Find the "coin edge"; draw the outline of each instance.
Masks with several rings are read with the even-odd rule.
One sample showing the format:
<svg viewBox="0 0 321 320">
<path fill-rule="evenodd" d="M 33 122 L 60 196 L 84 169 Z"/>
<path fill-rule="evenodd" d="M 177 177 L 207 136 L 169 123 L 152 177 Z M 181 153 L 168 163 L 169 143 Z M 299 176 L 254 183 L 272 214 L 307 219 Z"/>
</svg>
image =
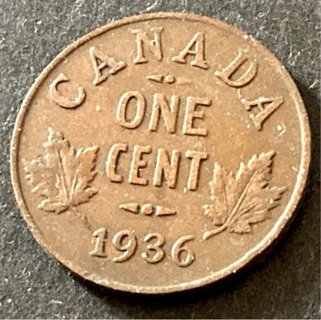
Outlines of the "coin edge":
<svg viewBox="0 0 321 320">
<path fill-rule="evenodd" d="M 19 111 L 12 136 L 10 156 L 11 170 L 11 179 L 16 200 L 21 213 L 29 228 L 33 236 L 42 247 L 48 253 L 66 267 L 80 276 L 95 283 L 110 288 L 130 292 L 153 294 L 170 293 L 195 288 L 218 281 L 238 271 L 247 265 L 269 247 L 272 242 L 276 239 L 295 214 L 296 209 L 306 184 L 309 170 L 311 153 L 311 137 L 308 116 L 304 104 L 297 87 L 290 75 L 276 56 L 257 40 L 250 36 L 249 40 L 270 56 L 279 68 L 283 69 L 282 76 L 285 76 L 285 81 L 290 93 L 294 91 L 295 97 L 293 98 L 300 123 L 302 151 L 300 168 L 295 187 L 288 203 L 281 216 L 273 227 L 259 243 L 240 259 L 227 267 L 209 276 L 195 280 L 178 284 L 153 287 L 124 284 L 114 281 L 105 280 L 100 280 L 94 275 L 76 266 L 72 262 L 60 260 L 60 254 L 53 249 L 43 238 L 41 231 L 37 229 L 37 225 L 30 213 L 22 193 L 18 170 L 18 149 L 20 136 L 26 114 L 29 109 L 29 105 L 38 89 L 49 74 L 65 57 L 90 40 L 107 31 L 135 22 L 159 19 L 171 18 L 191 20 L 210 24 L 242 37 L 248 33 L 215 18 L 188 13 L 161 12 L 161 13 L 142 14 L 133 16 L 126 17 L 98 28 L 90 32 L 72 43 L 56 56 L 45 69 L 41 72 L 28 92 Z"/>
</svg>

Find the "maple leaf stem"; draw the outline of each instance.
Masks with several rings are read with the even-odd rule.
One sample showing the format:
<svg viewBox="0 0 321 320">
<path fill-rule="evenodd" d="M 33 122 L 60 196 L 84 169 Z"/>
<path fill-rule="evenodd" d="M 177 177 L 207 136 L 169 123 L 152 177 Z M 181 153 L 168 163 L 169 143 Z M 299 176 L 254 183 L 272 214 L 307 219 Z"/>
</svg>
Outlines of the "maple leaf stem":
<svg viewBox="0 0 321 320">
<path fill-rule="evenodd" d="M 89 231 L 92 231 L 91 225 L 90 225 L 86 216 L 86 215 L 83 214 L 78 211 L 75 207 L 71 207 L 71 209 L 74 213 L 80 217 L 86 227 Z"/>
<path fill-rule="evenodd" d="M 210 231 L 206 231 L 203 235 L 203 240 L 206 240 L 226 230 L 230 223 L 237 218 L 237 214 L 240 207 L 243 201 L 248 189 L 252 182 L 257 172 L 258 171 L 255 171 L 251 178 L 249 182 L 244 189 L 239 199 L 232 212 L 224 224 L 220 227 L 214 230 Z"/>
<path fill-rule="evenodd" d="M 226 223 L 224 224 L 220 227 L 214 230 L 204 232 L 203 236 L 203 240 L 206 240 L 226 230 L 228 226 L 228 224 Z"/>
<path fill-rule="evenodd" d="M 60 177 L 62 182 L 63 188 L 65 192 L 63 194 L 65 199 L 65 203 L 69 203 L 69 195 L 67 187 L 67 183 L 65 177 L 63 169 L 61 157 L 58 149 L 56 147 L 56 152 L 58 160 L 59 167 L 60 173 Z"/>
<path fill-rule="evenodd" d="M 227 226 L 237 218 L 237 214 L 240 207 L 243 201 L 249 187 L 254 179 L 254 178 L 256 175 L 257 171 L 255 171 L 251 178 L 249 182 L 244 189 L 242 193 L 240 198 L 239 199 L 232 212 L 228 218 L 224 225 L 228 225 Z"/>
<path fill-rule="evenodd" d="M 75 190 L 75 188 L 78 178 L 78 169 L 77 169 L 73 180 L 72 183 L 71 191 L 70 194 L 70 198 L 73 199 Z"/>
</svg>

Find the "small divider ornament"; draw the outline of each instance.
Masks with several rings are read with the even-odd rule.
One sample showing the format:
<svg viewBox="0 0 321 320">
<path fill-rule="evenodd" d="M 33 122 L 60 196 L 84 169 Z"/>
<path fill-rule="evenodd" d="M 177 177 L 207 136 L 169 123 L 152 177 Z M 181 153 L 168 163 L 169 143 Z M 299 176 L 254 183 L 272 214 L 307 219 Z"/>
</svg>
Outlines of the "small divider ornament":
<svg viewBox="0 0 321 320">
<path fill-rule="evenodd" d="M 174 215 L 176 214 L 176 210 L 162 206 L 159 205 L 155 206 L 151 205 L 153 204 L 145 204 L 141 205 L 137 203 L 129 203 L 125 204 L 120 204 L 119 208 L 132 213 L 137 214 L 141 213 L 142 214 L 146 216 L 150 216 L 154 214 L 156 215 L 154 216 L 167 216 Z"/>
</svg>

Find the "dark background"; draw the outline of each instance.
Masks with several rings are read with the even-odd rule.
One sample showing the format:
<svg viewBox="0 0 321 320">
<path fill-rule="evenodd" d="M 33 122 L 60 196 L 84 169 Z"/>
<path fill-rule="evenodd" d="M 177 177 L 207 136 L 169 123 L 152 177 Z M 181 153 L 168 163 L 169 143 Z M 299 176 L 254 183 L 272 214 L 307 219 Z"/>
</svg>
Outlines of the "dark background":
<svg viewBox="0 0 321 320">
<path fill-rule="evenodd" d="M 320 318 L 320 178 L 319 171 L 320 133 L 320 8 L 317 0 L 287 0 L 193 1 L 189 0 L 169 1 L 83 1 L 0 0 L 0 111 L 1 131 L 0 187 L 1 191 L 0 208 L 1 212 L 0 275 L 0 318 L 249 318 Z M 66 46 L 86 33 L 115 19 L 134 14 L 159 11 L 192 12 L 221 19 L 248 32 L 259 40 L 281 60 L 296 82 L 304 100 L 309 116 L 313 141 L 312 167 L 306 195 L 295 219 L 288 232 L 264 261 L 245 273 L 219 286 L 212 286 L 184 294 L 149 297 L 104 290 L 85 283 L 73 276 L 57 262 L 50 258 L 36 242 L 21 217 L 13 196 L 10 180 L 9 163 L 10 141 L 15 120 L 22 101 L 35 79 L 47 64 Z"/>
</svg>

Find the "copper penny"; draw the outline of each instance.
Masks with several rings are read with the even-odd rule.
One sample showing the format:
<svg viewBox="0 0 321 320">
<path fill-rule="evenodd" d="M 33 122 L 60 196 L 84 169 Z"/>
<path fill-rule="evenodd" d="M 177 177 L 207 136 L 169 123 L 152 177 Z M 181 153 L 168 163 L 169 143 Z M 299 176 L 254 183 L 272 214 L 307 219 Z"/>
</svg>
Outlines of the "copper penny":
<svg viewBox="0 0 321 320">
<path fill-rule="evenodd" d="M 38 78 L 25 99 L 16 124 L 12 145 L 12 180 L 19 207 L 34 236 L 51 255 L 77 274 L 100 285 L 126 291 L 145 293 L 163 293 L 183 290 L 214 282 L 238 271 L 269 247 L 292 218 L 305 184 L 310 158 L 310 136 L 306 111 L 294 82 L 275 56 L 249 35 L 220 21 L 188 14 L 157 13 L 126 18 L 95 30 L 74 43 L 57 56 Z"/>
</svg>

